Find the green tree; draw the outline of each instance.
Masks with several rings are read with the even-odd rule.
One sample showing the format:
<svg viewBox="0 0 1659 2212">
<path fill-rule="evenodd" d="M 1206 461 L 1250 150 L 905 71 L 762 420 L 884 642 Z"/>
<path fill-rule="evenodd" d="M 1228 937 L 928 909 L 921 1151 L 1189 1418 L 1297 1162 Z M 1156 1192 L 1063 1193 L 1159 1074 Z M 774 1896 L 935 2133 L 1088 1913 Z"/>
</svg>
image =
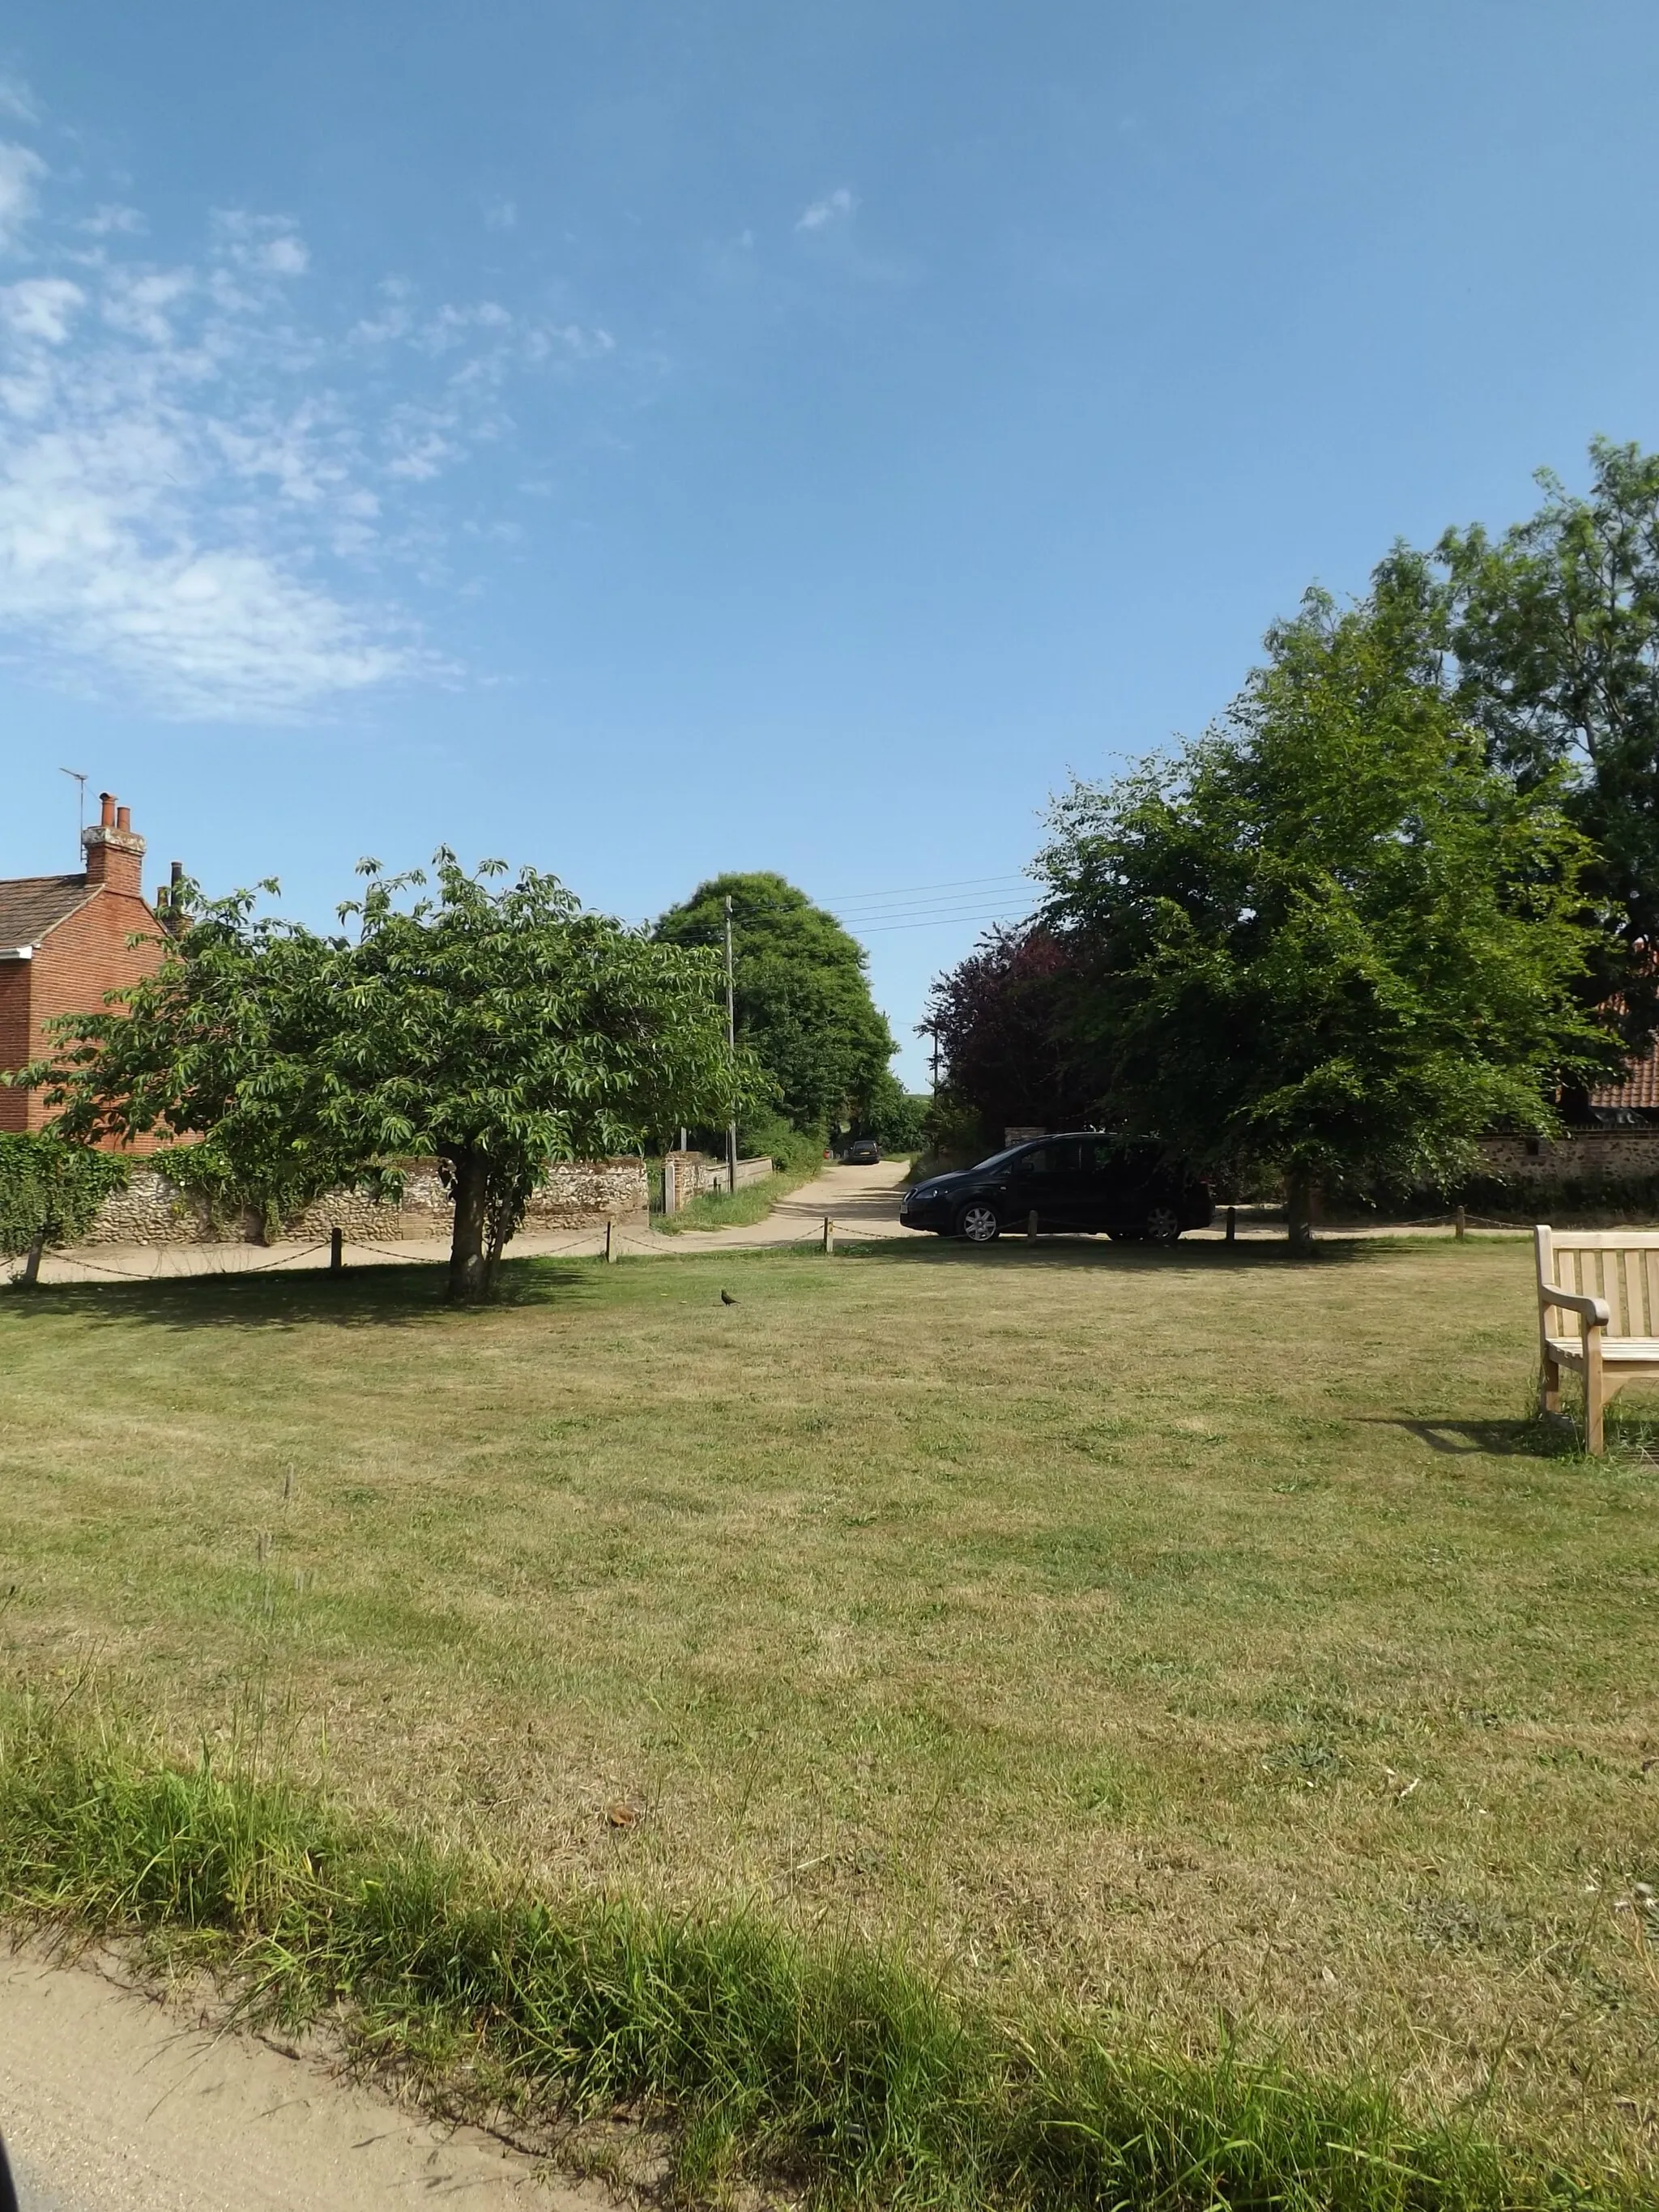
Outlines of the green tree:
<svg viewBox="0 0 1659 2212">
<path fill-rule="evenodd" d="M 1493 758 L 1528 789 L 1565 769 L 1566 810 L 1596 848 L 1586 869 L 1586 886 L 1619 915 L 1619 932 L 1587 978 L 1586 994 L 1596 1001 L 1623 994 L 1627 1039 L 1644 1043 L 1659 1016 L 1659 984 L 1650 951 L 1659 941 L 1659 455 L 1597 440 L 1591 447 L 1592 482 L 1587 496 L 1572 495 L 1551 472 L 1540 473 L 1546 500 L 1537 514 L 1494 539 L 1479 526 L 1446 532 L 1436 550 L 1444 570 L 1461 703 L 1490 738 Z"/>
<path fill-rule="evenodd" d="M 490 1294 L 499 1258 L 547 1161 L 630 1151 L 678 1119 L 721 1118 L 751 1090 L 750 1073 L 727 1054 L 718 957 L 663 943 L 580 908 L 555 878 L 529 869 L 499 888 L 500 862 L 470 875 L 446 848 L 434 856 L 436 896 L 398 902 L 423 875 L 385 878 L 367 861 L 365 893 L 339 908 L 343 933 L 328 936 L 256 911 L 254 893 L 192 907 L 188 927 L 164 941 L 161 967 L 131 992 L 125 1010 L 74 1021 L 54 1066 L 27 1071 L 30 1080 L 52 1080 L 70 1133 L 196 1134 L 213 1153 L 221 1186 L 287 1212 L 339 1182 L 373 1175 L 402 1155 L 435 1155 L 455 1200 L 449 1297 L 472 1304 Z"/>
<path fill-rule="evenodd" d="M 738 1036 L 769 1078 L 775 1103 L 798 1129 L 822 1135 L 834 1123 L 851 1121 L 865 1109 L 896 1048 L 887 1024 L 871 1000 L 865 951 L 836 919 L 778 874 L 724 874 L 700 885 L 690 899 L 663 915 L 655 929 L 659 942 L 680 946 L 724 947 L 725 899 L 732 898 Z"/>
<path fill-rule="evenodd" d="M 887 1153 L 918 1151 L 925 1140 L 927 1113 L 930 1101 L 927 1096 L 907 1093 L 892 1073 L 884 1069 L 870 1088 L 850 1134 L 873 1137 Z"/>
<path fill-rule="evenodd" d="M 124 1185 L 129 1170 L 125 1161 L 68 1139 L 60 1129 L 51 1127 L 37 1133 L 0 1133 L 0 1254 L 8 1259 L 25 1256 L 24 1285 L 35 1285 L 44 1251 L 76 1239 L 88 1227 L 104 1198 Z"/>
<path fill-rule="evenodd" d="M 1080 1054 L 1066 1018 L 1073 987 L 1071 947 L 1039 921 L 991 929 L 956 968 L 934 980 L 924 1027 L 942 1058 L 957 1142 L 1000 1148 L 1011 1124 L 1063 1130 L 1088 1123 L 1099 1092 L 1100 1073 L 1091 1057 Z M 978 1118 L 970 1137 L 962 1126 L 968 1115 Z M 944 1114 L 933 1117 L 942 1135 L 948 1125 Z"/>
<path fill-rule="evenodd" d="M 1268 654 L 1221 726 L 1170 761 L 1153 760 L 1111 788 L 1078 787 L 1058 805 L 1042 867 L 1050 887 L 1048 921 L 1070 941 L 1077 978 L 1071 1018 L 1080 1040 L 1109 1071 L 1103 1107 L 1112 1123 L 1210 1165 L 1272 1164 L 1286 1175 L 1294 1244 L 1309 1242 L 1313 1188 L 1381 1176 L 1442 1182 L 1469 1164 L 1477 1137 L 1497 1124 L 1537 1131 L 1553 1126 L 1549 1087 L 1565 1073 L 1606 1065 L 1609 1042 L 1572 993 L 1597 941 L 1577 885 L 1588 848 L 1565 816 L 1559 776 L 1542 775 L 1524 789 L 1489 763 L 1485 739 L 1462 715 L 1442 672 L 1440 610 L 1425 563 L 1399 556 L 1378 572 L 1370 598 L 1346 613 L 1317 592 L 1267 637 Z"/>
</svg>

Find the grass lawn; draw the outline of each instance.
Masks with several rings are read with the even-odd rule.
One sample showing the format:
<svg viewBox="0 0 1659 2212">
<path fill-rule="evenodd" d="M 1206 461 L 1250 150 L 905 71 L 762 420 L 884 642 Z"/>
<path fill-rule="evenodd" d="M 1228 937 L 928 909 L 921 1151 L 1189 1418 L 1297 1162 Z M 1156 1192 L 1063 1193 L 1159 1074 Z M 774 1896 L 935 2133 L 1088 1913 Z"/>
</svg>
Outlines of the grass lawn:
<svg viewBox="0 0 1659 2212">
<path fill-rule="evenodd" d="M 507 1304 L 475 1315 L 445 1310 L 437 1269 L 46 1291 L 0 1297 L 0 1583 L 9 1668 L 24 1680 L 80 1680 L 155 1720 L 179 1747 L 256 1724 L 343 1800 L 490 1852 L 544 1881 L 667 1899 L 749 1896 L 797 1926 L 867 1929 L 901 1942 L 970 1984 L 1041 1984 L 1200 2051 L 1232 2027 L 1315 2066 L 1379 2070 L 1438 2109 L 1471 2100 L 1481 2124 L 1642 2163 L 1659 2153 L 1659 1917 L 1637 1885 L 1659 1889 L 1659 1468 L 1633 1451 L 1642 1402 L 1630 1393 L 1623 1454 L 1589 1464 L 1530 1425 L 1531 1256 L 1518 1240 L 1330 1244 L 1304 1268 L 1268 1248 L 884 1244 L 828 1258 L 738 1252 L 646 1262 L 509 1264 Z"/>
<path fill-rule="evenodd" d="M 708 1193 L 688 1200 L 673 1216 L 653 1216 L 653 1229 L 672 1235 L 690 1231 L 754 1225 L 768 1218 L 779 1201 L 814 1180 L 823 1172 L 823 1162 L 815 1161 L 786 1169 L 775 1168 L 770 1174 L 733 1192 Z"/>
</svg>

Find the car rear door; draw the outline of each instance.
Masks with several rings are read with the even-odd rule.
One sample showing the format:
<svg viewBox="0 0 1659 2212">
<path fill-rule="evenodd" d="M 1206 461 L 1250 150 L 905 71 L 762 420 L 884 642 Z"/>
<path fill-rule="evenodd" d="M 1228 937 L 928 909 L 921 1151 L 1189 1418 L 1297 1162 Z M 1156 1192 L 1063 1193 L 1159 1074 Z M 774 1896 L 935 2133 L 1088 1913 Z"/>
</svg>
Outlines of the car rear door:
<svg viewBox="0 0 1659 2212">
<path fill-rule="evenodd" d="M 1138 1231 L 1145 1223 L 1149 1201 L 1149 1156 L 1142 1148 L 1128 1148 L 1102 1139 L 1096 1145 L 1096 1171 L 1093 1181 L 1096 1228 L 1111 1231 Z"/>
<path fill-rule="evenodd" d="M 1078 1139 L 1050 1139 L 1023 1156 L 1011 1181 L 1012 1216 L 1007 1226 L 1016 1231 L 1025 1226 L 1030 1213 L 1035 1212 L 1040 1230 L 1080 1230 L 1087 1225 L 1088 1197 L 1082 1146 Z"/>
<path fill-rule="evenodd" d="M 1095 1233 L 1122 1225 L 1125 1206 L 1121 1154 L 1108 1139 L 1085 1139 L 1081 1146 L 1081 1170 L 1078 1226 Z"/>
</svg>

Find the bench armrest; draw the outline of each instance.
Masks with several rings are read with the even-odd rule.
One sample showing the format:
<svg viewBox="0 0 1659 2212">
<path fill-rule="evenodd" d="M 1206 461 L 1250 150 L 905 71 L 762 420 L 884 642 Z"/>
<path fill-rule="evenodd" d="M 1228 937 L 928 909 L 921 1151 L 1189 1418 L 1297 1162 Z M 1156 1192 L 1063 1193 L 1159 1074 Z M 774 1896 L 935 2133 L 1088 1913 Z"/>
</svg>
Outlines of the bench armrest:
<svg viewBox="0 0 1659 2212">
<path fill-rule="evenodd" d="M 1596 1297 L 1571 1292 L 1553 1284 L 1540 1283 L 1539 1286 L 1539 1301 L 1540 1308 L 1556 1307 L 1581 1316 L 1589 1325 L 1605 1327 L 1610 1323 L 1610 1309 L 1607 1302 Z"/>
</svg>

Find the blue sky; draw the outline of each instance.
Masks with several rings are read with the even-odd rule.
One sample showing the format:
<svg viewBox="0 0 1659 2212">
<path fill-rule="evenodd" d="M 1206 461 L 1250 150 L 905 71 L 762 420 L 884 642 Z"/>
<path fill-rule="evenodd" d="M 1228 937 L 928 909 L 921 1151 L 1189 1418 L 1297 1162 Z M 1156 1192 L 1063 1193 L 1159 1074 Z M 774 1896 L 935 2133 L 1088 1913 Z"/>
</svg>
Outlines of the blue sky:
<svg viewBox="0 0 1659 2212">
<path fill-rule="evenodd" d="M 1352 592 L 1392 539 L 1526 513 L 1540 464 L 1579 482 L 1591 434 L 1659 442 L 1659 288 L 1654 272 L 1659 12 L 1650 0 L 1253 0 L 842 3 L 292 0 L 256 11 L 201 0 L 11 0 L 0 62 L 0 874 L 75 866 L 74 767 L 131 804 L 156 879 L 176 854 L 213 890 L 277 874 L 289 909 L 324 921 L 361 854 L 407 865 L 439 843 L 554 869 L 588 902 L 643 918 L 722 867 L 780 867 L 859 927 L 914 1082 L 927 979 L 966 951 L 983 918 L 1018 913 L 1048 794 L 1202 725 L 1237 690 L 1265 626 L 1313 580 Z"/>
</svg>

